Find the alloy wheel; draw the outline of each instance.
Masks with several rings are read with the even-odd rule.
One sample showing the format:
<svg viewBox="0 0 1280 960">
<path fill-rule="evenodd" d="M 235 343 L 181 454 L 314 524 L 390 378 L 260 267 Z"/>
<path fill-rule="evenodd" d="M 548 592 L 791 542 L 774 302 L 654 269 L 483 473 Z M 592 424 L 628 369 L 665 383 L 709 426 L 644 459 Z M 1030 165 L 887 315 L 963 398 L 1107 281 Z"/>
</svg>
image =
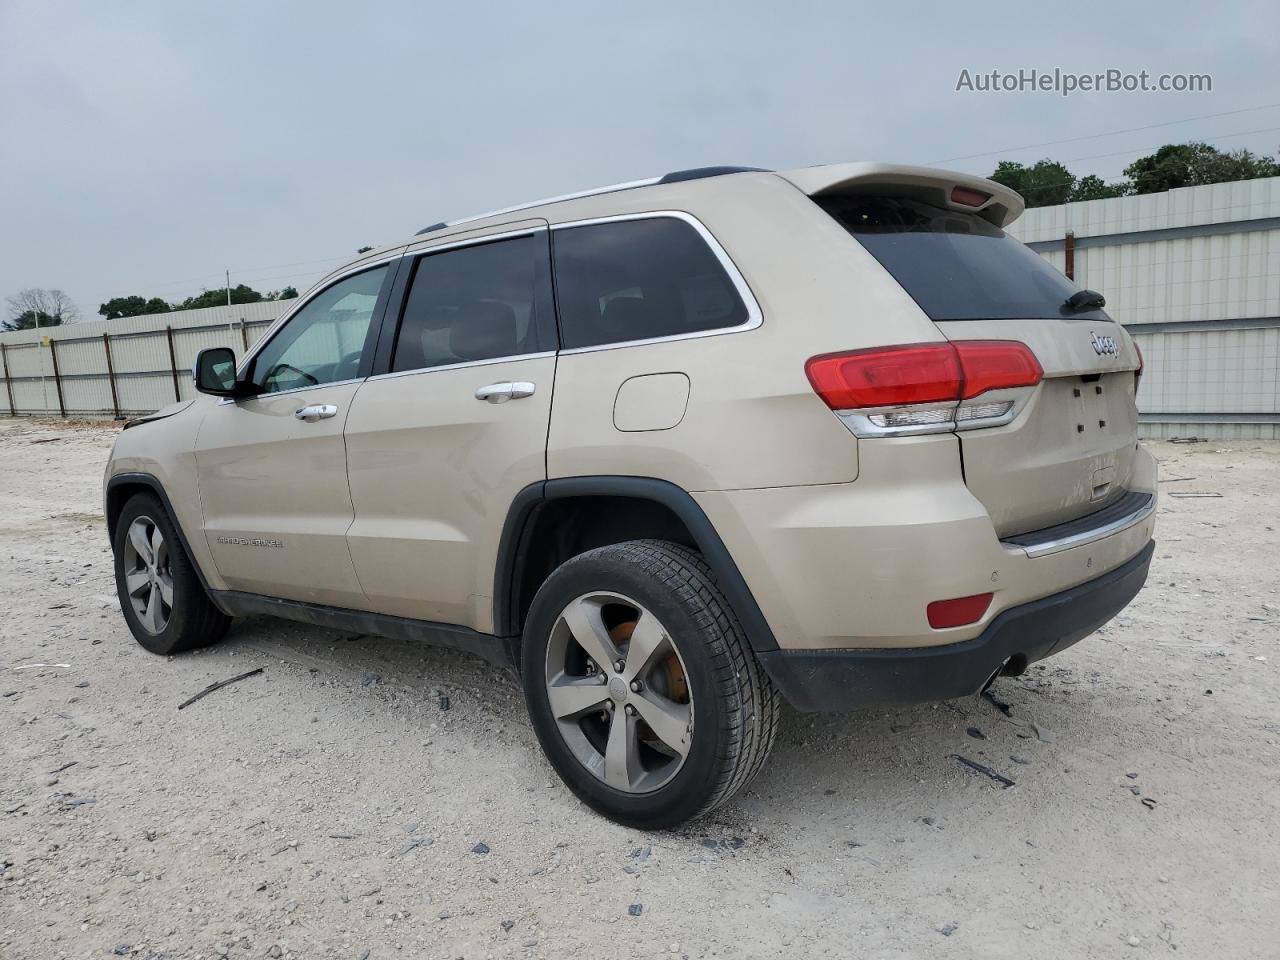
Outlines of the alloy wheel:
<svg viewBox="0 0 1280 960">
<path fill-rule="evenodd" d="M 678 773 L 691 749 L 693 731 L 693 701 L 685 667 L 675 642 L 654 614 L 635 601 L 618 593 L 587 593 L 569 603 L 557 617 L 547 648 L 545 674 L 549 706 L 562 738 L 581 765 L 609 786 L 626 793 L 648 793 L 663 787 Z"/>
<path fill-rule="evenodd" d="M 148 516 L 137 516 L 130 525 L 124 545 L 124 573 L 127 597 L 140 625 L 149 634 L 158 635 L 166 628 L 173 609 L 174 593 L 170 551 L 158 524 Z"/>
</svg>

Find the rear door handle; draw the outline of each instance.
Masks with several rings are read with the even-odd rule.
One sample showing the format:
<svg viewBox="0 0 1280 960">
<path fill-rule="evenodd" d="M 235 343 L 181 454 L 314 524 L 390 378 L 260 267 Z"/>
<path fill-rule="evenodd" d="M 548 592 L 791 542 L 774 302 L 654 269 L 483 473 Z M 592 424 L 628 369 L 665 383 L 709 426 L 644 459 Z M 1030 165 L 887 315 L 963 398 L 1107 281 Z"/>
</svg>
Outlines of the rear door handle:
<svg viewBox="0 0 1280 960">
<path fill-rule="evenodd" d="M 337 406 L 330 404 L 315 404 L 301 407 L 295 411 L 295 418 L 308 422 L 313 422 L 334 417 L 337 412 Z"/>
<path fill-rule="evenodd" d="M 526 398 L 535 394 L 536 384 L 529 382 L 500 382 L 478 388 L 475 392 L 475 398 L 493 403 L 501 403 L 514 399 Z"/>
</svg>

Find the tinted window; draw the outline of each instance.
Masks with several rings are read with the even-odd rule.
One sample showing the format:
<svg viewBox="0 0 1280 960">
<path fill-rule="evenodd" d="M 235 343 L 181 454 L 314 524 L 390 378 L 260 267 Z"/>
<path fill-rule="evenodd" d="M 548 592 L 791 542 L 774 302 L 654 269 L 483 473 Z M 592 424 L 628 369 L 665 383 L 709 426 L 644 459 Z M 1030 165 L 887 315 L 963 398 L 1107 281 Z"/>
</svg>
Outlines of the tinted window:
<svg viewBox="0 0 1280 960">
<path fill-rule="evenodd" d="M 555 230 L 553 237 L 555 272 L 563 345 L 570 348 L 684 334 L 739 325 L 748 321 L 747 310 L 720 262 L 693 227 L 682 220 L 666 217 L 604 223 Z"/>
<path fill-rule="evenodd" d="M 384 265 L 344 279 L 317 294 L 288 321 L 255 358 L 253 379 L 268 392 L 277 392 L 356 378 L 367 343 L 377 300 L 387 269 Z"/>
<path fill-rule="evenodd" d="M 392 363 L 392 370 L 403 371 L 525 354 L 552 347 L 539 339 L 539 258 L 546 259 L 545 235 L 523 237 L 443 251 L 420 258 L 409 288 Z"/>
<path fill-rule="evenodd" d="M 1074 317 L 1108 320 L 1102 310 L 1067 311 L 1063 302 L 1079 289 L 1053 266 L 1016 239 L 975 214 L 948 210 L 915 200 L 880 196 L 834 196 L 814 198 L 817 203 L 846 228 L 891 274 L 932 320 L 1008 319 Z"/>
</svg>

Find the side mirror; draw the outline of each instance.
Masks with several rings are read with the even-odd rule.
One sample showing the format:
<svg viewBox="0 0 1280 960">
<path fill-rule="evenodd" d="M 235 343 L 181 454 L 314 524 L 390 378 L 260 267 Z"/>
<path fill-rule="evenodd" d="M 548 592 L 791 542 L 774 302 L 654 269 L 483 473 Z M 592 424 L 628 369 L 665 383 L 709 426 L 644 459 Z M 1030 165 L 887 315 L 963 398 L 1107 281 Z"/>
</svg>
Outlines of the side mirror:
<svg viewBox="0 0 1280 960">
<path fill-rule="evenodd" d="M 253 392 L 247 385 L 236 380 L 236 367 L 234 351 L 226 347 L 216 347 L 202 350 L 197 355 L 193 369 L 193 378 L 195 387 L 199 392 L 224 397 L 236 397 L 248 395 Z"/>
</svg>

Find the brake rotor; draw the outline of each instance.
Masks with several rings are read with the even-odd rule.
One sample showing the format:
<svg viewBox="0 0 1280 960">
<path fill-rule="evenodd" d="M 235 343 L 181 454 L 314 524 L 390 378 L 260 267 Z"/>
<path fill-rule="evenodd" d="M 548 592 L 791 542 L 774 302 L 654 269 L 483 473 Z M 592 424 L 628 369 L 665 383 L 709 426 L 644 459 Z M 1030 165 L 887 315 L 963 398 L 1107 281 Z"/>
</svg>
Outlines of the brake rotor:
<svg viewBox="0 0 1280 960">
<path fill-rule="evenodd" d="M 689 690 L 686 674 L 678 656 L 673 652 L 660 663 L 666 679 L 666 696 L 675 702 L 682 703 L 689 703 Z M 628 645 L 638 621 L 626 621 L 615 626 L 609 630 L 610 638 L 616 646 Z"/>
</svg>

